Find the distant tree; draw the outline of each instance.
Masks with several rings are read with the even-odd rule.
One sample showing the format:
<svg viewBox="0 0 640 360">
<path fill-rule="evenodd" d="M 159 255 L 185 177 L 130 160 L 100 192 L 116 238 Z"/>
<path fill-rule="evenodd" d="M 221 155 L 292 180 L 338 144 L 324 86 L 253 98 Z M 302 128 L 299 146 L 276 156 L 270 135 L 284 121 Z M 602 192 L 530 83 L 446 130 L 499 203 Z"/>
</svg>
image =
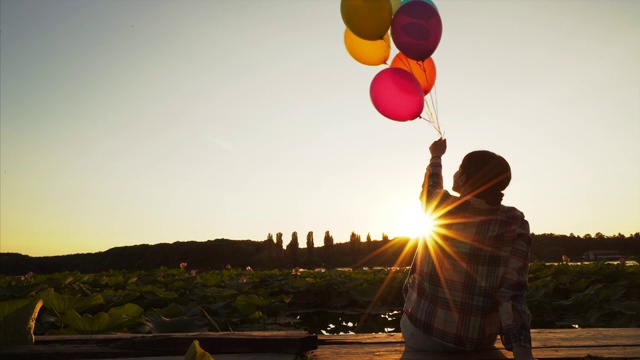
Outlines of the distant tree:
<svg viewBox="0 0 640 360">
<path fill-rule="evenodd" d="M 263 251 L 260 257 L 260 261 L 261 265 L 273 265 L 275 260 L 276 248 L 276 244 L 271 233 L 269 233 L 266 240 L 264 242 L 264 246 Z"/>
<path fill-rule="evenodd" d="M 324 246 L 323 251 L 325 266 L 328 266 L 331 260 L 332 250 L 334 244 L 334 240 L 332 235 L 331 235 L 329 231 L 326 231 L 324 237 Z"/>
<path fill-rule="evenodd" d="M 273 254 L 276 246 L 276 244 L 271 233 L 270 232 L 267 236 L 267 239 L 265 240 L 266 246 L 267 249 L 269 254 Z"/>
<path fill-rule="evenodd" d="M 306 241 L 307 251 L 307 263 L 309 264 L 313 264 L 314 260 L 314 251 L 315 247 L 314 242 L 313 231 L 309 231 L 307 235 Z"/>
<path fill-rule="evenodd" d="M 284 248 L 283 238 L 283 234 L 279 231 L 276 235 L 276 241 L 275 256 L 276 264 L 278 267 L 282 265 Z"/>
<path fill-rule="evenodd" d="M 352 232 L 350 236 L 350 248 L 351 258 L 353 262 L 357 262 L 359 258 L 360 252 L 360 248 L 361 240 L 360 235 L 359 235 L 354 232 Z"/>
<path fill-rule="evenodd" d="M 295 230 L 292 234 L 292 237 L 290 242 L 287 246 L 286 251 L 291 262 L 293 266 L 298 266 L 298 257 L 299 243 L 297 233 Z"/>
<path fill-rule="evenodd" d="M 390 241 L 388 235 L 384 233 L 382 233 L 382 239 L 383 243 L 389 242 Z"/>
<path fill-rule="evenodd" d="M 374 251 L 374 246 L 370 233 L 368 233 L 366 237 L 366 241 L 364 245 L 361 245 L 361 258 L 367 259 L 363 262 L 363 265 L 368 266 L 372 265 L 372 261 L 370 258 L 371 253 Z"/>
</svg>

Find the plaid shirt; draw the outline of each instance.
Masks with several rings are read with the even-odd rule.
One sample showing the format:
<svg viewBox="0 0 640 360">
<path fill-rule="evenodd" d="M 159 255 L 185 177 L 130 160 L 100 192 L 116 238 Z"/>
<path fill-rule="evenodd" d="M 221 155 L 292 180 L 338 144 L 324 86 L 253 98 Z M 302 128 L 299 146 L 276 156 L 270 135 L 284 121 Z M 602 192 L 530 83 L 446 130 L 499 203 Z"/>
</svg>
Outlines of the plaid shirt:
<svg viewBox="0 0 640 360">
<path fill-rule="evenodd" d="M 528 264 L 531 241 L 528 223 L 521 212 L 515 208 L 506 206 L 492 207 L 480 199 L 470 198 L 465 201 L 443 190 L 440 159 L 432 159 L 426 171 L 421 198 L 427 209 L 433 207 L 432 213 L 444 212 L 436 220 L 438 224 L 433 240 L 422 240 L 418 248 L 410 274 L 403 289 L 405 300 L 404 311 L 412 324 L 442 343 L 462 349 L 471 350 L 491 347 L 499 334 L 505 349 L 512 350 L 513 346 L 531 347 L 530 314 L 526 306 L 525 296 L 528 289 Z"/>
</svg>

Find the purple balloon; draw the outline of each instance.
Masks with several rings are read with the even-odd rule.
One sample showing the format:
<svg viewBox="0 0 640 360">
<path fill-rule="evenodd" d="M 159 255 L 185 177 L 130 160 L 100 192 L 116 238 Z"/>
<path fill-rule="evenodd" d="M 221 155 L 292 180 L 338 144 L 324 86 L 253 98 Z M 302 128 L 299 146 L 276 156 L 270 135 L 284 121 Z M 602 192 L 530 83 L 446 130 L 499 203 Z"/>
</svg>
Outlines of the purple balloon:
<svg viewBox="0 0 640 360">
<path fill-rule="evenodd" d="M 423 61 L 430 57 L 435 51 L 438 46 L 442 36 L 442 21 L 437 9 L 426 1 L 409 1 L 398 8 L 392 20 L 391 29 L 391 36 L 395 45 L 399 51 L 408 57 L 417 61 Z"/>
</svg>

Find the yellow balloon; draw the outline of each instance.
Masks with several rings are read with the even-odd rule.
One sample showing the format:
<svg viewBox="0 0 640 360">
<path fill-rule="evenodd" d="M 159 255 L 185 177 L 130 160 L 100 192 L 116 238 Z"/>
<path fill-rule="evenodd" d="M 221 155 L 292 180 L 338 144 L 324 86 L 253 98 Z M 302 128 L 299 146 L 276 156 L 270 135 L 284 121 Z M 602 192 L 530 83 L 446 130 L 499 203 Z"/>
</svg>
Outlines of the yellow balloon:
<svg viewBox="0 0 640 360">
<path fill-rule="evenodd" d="M 381 40 L 388 31 L 391 25 L 392 15 L 392 8 L 390 0 L 341 0 L 341 15 L 344 23 L 349 30 L 362 39 L 369 40 Z"/>
<path fill-rule="evenodd" d="M 365 65 L 375 66 L 386 63 L 390 55 L 390 41 L 389 34 L 385 34 L 382 40 L 371 41 L 362 39 L 358 37 L 346 27 L 344 34 L 344 40 L 345 46 L 349 54 L 357 61 Z"/>
</svg>

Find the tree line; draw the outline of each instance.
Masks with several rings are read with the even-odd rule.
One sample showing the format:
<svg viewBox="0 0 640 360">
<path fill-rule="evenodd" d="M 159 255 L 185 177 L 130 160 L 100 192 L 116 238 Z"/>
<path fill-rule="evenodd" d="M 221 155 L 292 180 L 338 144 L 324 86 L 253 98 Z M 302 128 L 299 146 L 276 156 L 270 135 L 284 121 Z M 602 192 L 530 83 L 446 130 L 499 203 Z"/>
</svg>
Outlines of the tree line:
<svg viewBox="0 0 640 360">
<path fill-rule="evenodd" d="M 417 242 L 405 237 L 390 239 L 384 232 L 379 239 L 374 240 L 368 233 L 363 241 L 360 234 L 351 231 L 348 241 L 335 242 L 332 233 L 325 231 L 322 246 L 316 247 L 313 232 L 309 231 L 306 236 L 305 247 L 301 247 L 298 233 L 294 231 L 285 245 L 284 235 L 280 232 L 268 235 L 264 241 L 219 239 L 204 241 L 188 241 L 150 245 L 146 244 L 113 248 L 103 252 L 57 256 L 34 257 L 13 253 L 0 253 L 0 275 L 21 275 L 30 271 L 39 274 L 67 271 L 78 271 L 84 273 L 95 273 L 108 270 L 147 270 L 163 267 L 177 267 L 185 261 L 189 270 L 206 271 L 223 269 L 228 266 L 254 269 L 313 268 L 410 266 Z M 547 234 L 532 234 L 531 261 L 560 262 L 563 254 L 575 260 L 588 250 L 616 250 L 628 258 L 640 257 L 640 234 L 608 236 L 598 233 L 593 236 L 587 234 L 583 236 Z"/>
</svg>

